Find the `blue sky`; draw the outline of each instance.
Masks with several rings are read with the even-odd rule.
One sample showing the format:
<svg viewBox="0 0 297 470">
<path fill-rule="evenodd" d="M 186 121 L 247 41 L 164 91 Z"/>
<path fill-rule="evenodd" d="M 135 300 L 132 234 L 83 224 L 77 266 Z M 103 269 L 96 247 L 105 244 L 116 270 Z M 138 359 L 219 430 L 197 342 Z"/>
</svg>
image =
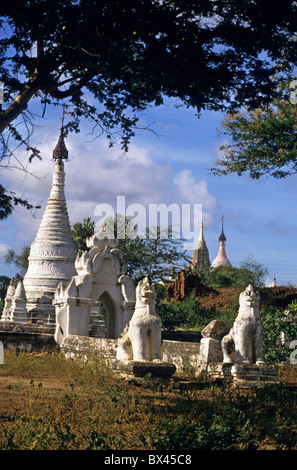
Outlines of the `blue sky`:
<svg viewBox="0 0 297 470">
<path fill-rule="evenodd" d="M 67 205 L 71 224 L 90 216 L 94 220 L 94 211 L 97 204 L 108 203 L 114 205 L 117 196 L 125 195 L 126 204 L 139 203 L 145 206 L 153 203 L 202 204 L 205 237 L 212 261 L 217 255 L 222 215 L 224 215 L 224 227 L 227 240 L 226 247 L 227 255 L 233 266 L 237 267 L 249 256 L 269 269 L 267 284 L 271 283 L 275 275 L 278 285 L 297 284 L 297 264 L 296 181 L 295 175 L 279 181 L 266 177 L 256 181 L 244 176 L 231 175 L 219 178 L 212 175 L 209 170 L 219 155 L 219 148 L 227 137 L 216 134 L 224 115 L 214 112 L 204 112 L 198 120 L 193 110 L 182 107 L 177 109 L 169 101 L 166 106 L 149 109 L 140 119 L 144 127 L 151 123 L 158 137 L 147 130 L 139 130 L 133 140 L 127 155 L 123 155 L 119 147 L 109 148 L 107 141 L 103 136 L 91 142 L 87 133 L 91 130 L 84 123 L 80 134 L 69 136 L 66 141 L 70 161 L 65 164 Z M 16 273 L 16 267 L 3 263 L 3 255 L 10 247 L 19 252 L 23 246 L 30 244 L 34 240 L 49 194 L 53 169 L 52 152 L 58 139 L 61 119 L 60 113 L 56 110 L 39 123 L 42 127 L 36 128 L 34 143 L 40 145 L 43 160 L 33 162 L 28 168 L 35 176 L 18 171 L 1 170 L 1 183 L 18 194 L 36 204 L 41 203 L 42 208 L 33 214 L 22 208 L 17 208 L 12 216 L 1 222 L 0 253 L 0 274 L 10 276 Z M 18 157 L 26 162 L 26 154 L 20 153 Z"/>
</svg>

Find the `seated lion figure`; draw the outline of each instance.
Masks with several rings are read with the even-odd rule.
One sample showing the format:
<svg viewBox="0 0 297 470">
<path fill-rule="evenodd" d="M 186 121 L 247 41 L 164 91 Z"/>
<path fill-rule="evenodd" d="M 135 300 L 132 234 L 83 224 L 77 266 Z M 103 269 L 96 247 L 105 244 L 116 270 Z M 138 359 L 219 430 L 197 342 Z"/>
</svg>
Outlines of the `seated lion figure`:
<svg viewBox="0 0 297 470">
<path fill-rule="evenodd" d="M 151 286 L 147 277 L 144 280 L 140 281 L 136 289 L 136 303 L 134 312 L 129 324 L 118 341 L 117 355 L 117 359 L 122 360 L 147 361 L 161 361 L 161 340 L 162 324 L 161 319 L 155 310 L 155 302 L 156 296 L 154 284 Z"/>
<path fill-rule="evenodd" d="M 243 363 L 263 363 L 262 324 L 259 312 L 259 296 L 254 290 L 252 285 L 250 285 L 239 295 L 239 311 L 234 323 L 228 335 L 224 336 L 222 340 L 223 362 L 230 363 L 230 362 Z"/>
</svg>

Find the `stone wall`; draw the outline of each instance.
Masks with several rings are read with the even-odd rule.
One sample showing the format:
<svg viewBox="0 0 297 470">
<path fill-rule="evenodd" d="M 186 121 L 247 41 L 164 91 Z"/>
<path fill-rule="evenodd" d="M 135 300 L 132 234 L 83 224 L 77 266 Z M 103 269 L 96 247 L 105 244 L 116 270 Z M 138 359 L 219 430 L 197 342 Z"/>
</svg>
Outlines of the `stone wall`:
<svg viewBox="0 0 297 470">
<path fill-rule="evenodd" d="M 196 342 L 173 341 L 169 340 L 163 340 L 162 347 L 161 346 L 162 360 L 165 362 L 173 363 L 176 366 L 177 370 L 187 370 L 192 367 L 197 371 L 200 359 L 200 343 Z"/>
<path fill-rule="evenodd" d="M 116 360 L 116 354 L 117 340 L 113 339 L 96 338 L 77 336 L 72 335 L 66 338 L 61 346 L 61 350 L 69 357 L 86 354 L 93 352 L 100 354 L 109 359 L 112 365 Z M 162 361 L 172 363 L 176 366 L 177 370 L 187 369 L 190 367 L 197 369 L 199 360 L 200 344 L 199 342 L 188 342 L 163 340 L 161 349 Z"/>
<path fill-rule="evenodd" d="M 62 347 L 58 346 L 54 339 L 54 326 L 43 324 L 29 325 L 1 322 L 0 331 L 0 340 L 3 344 L 5 350 L 14 350 L 18 352 L 23 351 L 28 352 L 61 350 L 69 356 L 91 352 L 95 352 L 111 359 L 111 361 L 115 360 L 116 352 L 117 340 L 104 338 L 77 336 L 69 336 Z M 200 349 L 200 341 L 201 335 L 198 333 L 187 334 L 186 332 L 178 334 L 163 332 L 163 336 L 161 352 L 163 361 L 174 363 L 179 370 L 192 366 L 196 368 Z"/>
<path fill-rule="evenodd" d="M 26 325 L 6 323 L 2 323 L 0 329 L 0 340 L 3 344 L 5 350 L 11 350 L 28 352 L 49 351 L 49 352 L 62 350 L 68 356 L 87 354 L 93 352 L 100 354 L 109 359 L 113 363 L 116 359 L 116 354 L 117 340 L 113 339 L 78 336 L 69 336 L 66 340 L 61 348 L 57 344 L 54 339 L 54 330 L 52 326 L 48 326 L 43 324 L 26 326 Z M 191 341 L 169 340 L 163 339 L 161 351 L 163 361 L 175 364 L 178 370 L 188 369 L 190 367 L 197 368 L 200 349 L 199 335 L 188 338 L 193 340 Z"/>
<path fill-rule="evenodd" d="M 54 331 L 53 327 L 42 325 L 32 325 L 28 326 L 20 324 L 4 323 L 4 321 L 0 328 L 0 340 L 4 346 L 4 350 L 13 350 L 17 352 L 22 352 L 52 351 L 60 349 L 54 339 Z"/>
</svg>

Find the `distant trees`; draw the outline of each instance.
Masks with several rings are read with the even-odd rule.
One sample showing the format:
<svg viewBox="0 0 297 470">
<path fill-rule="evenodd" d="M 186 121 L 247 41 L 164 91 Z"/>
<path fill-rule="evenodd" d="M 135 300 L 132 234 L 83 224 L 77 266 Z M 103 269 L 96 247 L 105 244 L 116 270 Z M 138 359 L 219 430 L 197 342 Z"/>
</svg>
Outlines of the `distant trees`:
<svg viewBox="0 0 297 470">
<path fill-rule="evenodd" d="M 250 256 L 249 256 L 243 260 L 240 265 L 241 270 L 246 270 L 250 273 L 246 279 L 246 281 L 250 282 L 246 282 L 246 286 L 251 283 L 254 287 L 263 287 L 266 279 L 269 274 L 269 271 L 267 267 L 266 267 L 262 264 L 258 262 Z"/>
<path fill-rule="evenodd" d="M 104 223 L 108 236 L 117 238 L 120 234 L 124 234 L 124 238 L 119 238 L 119 247 L 128 263 L 127 274 L 136 281 L 143 276 L 147 276 L 154 281 L 168 278 L 173 265 L 179 265 L 182 269 L 185 263 L 189 261 L 186 251 L 182 247 L 182 240 L 172 238 L 172 231 L 170 227 L 165 237 L 160 227 L 147 228 L 140 238 L 136 232 L 137 227 L 126 217 L 117 213 L 115 218 L 107 218 Z M 95 230 L 95 223 L 89 218 L 85 218 L 83 223 L 79 222 L 75 223 L 72 230 L 73 236 L 79 253 L 88 250 L 86 243 L 86 238 L 94 234 Z"/>
<path fill-rule="evenodd" d="M 210 264 L 205 264 L 199 269 L 194 270 L 204 284 L 215 288 L 226 287 L 245 288 L 248 284 L 252 284 L 255 288 L 263 286 L 266 278 L 269 273 L 268 269 L 251 257 L 247 257 L 240 265 L 240 268 L 225 266 L 219 266 L 213 269 Z"/>
<path fill-rule="evenodd" d="M 95 227 L 95 223 L 93 221 L 92 222 L 90 217 L 83 219 L 83 222 L 78 222 L 73 225 L 72 232 L 73 238 L 77 248 L 79 254 L 82 254 L 83 252 L 88 250 L 86 243 L 86 239 L 90 237 L 94 234 Z"/>
<path fill-rule="evenodd" d="M 26 246 L 21 249 L 21 253 L 17 254 L 14 249 L 9 249 L 4 258 L 5 262 L 14 264 L 19 268 L 20 268 L 22 273 L 23 273 L 27 270 L 29 261 L 28 262 L 28 258 L 30 253 L 30 246 Z"/>
<path fill-rule="evenodd" d="M 5 276 L 0 276 L 0 314 L 2 311 L 4 306 L 4 302 L 6 295 L 7 291 L 10 281 L 9 277 Z"/>
<path fill-rule="evenodd" d="M 119 240 L 119 248 L 124 255 L 128 263 L 128 269 L 127 273 L 136 280 L 144 276 L 148 276 L 151 281 L 164 280 L 168 278 L 173 265 L 183 267 L 189 260 L 187 253 L 182 247 L 183 239 L 172 239 L 172 228 L 168 227 L 168 232 L 163 231 L 158 227 L 154 227 L 146 228 L 140 237 L 136 234 L 137 227 L 127 218 L 120 214 L 116 214 L 115 219 L 108 219 L 105 221 L 116 238 L 118 233 L 125 234 L 124 238 Z"/>
<path fill-rule="evenodd" d="M 105 225 L 110 236 L 118 237 L 118 233 L 125 234 L 124 238 L 119 240 L 119 247 L 128 263 L 128 269 L 127 274 L 136 280 L 147 275 L 152 281 L 167 280 L 173 270 L 177 272 L 184 269 L 189 269 L 189 263 L 190 259 L 182 246 L 183 240 L 172 238 L 172 228 L 168 228 L 168 236 L 163 234 L 159 227 L 147 228 L 142 237 L 137 236 L 136 228 L 131 221 L 120 214 L 116 214 L 115 219 L 111 218 L 106 219 Z M 208 262 L 203 264 L 200 269 L 194 269 L 202 283 L 215 287 L 240 287 L 244 288 L 250 283 L 255 287 L 263 286 L 266 277 L 269 273 L 267 269 L 250 256 L 241 263 L 240 268 L 221 266 L 213 269 Z M 89 216 L 81 222 L 76 222 L 71 229 L 79 255 L 88 250 L 85 240 L 95 234 L 95 224 Z M 15 264 L 24 273 L 28 267 L 28 259 L 30 252 L 30 246 L 25 246 L 18 255 L 12 248 L 5 254 L 5 262 Z"/>
</svg>

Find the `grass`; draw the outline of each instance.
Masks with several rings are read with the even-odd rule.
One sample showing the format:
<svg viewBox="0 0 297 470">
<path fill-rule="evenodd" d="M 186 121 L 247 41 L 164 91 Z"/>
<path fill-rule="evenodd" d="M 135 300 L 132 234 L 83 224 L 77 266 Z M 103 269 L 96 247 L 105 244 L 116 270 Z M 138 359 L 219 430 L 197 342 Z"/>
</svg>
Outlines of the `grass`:
<svg viewBox="0 0 297 470">
<path fill-rule="evenodd" d="M 210 450 L 233 449 L 245 450 L 256 449 L 297 449 L 296 368 L 290 367 L 281 369 L 280 384 L 266 385 L 261 388 L 242 391 L 226 386 L 220 386 L 189 380 L 185 376 L 179 377 L 180 387 L 161 386 L 149 381 L 144 387 L 126 381 L 114 374 L 107 361 L 97 356 L 89 356 L 87 361 L 66 359 L 62 354 L 37 354 L 5 352 L 4 364 L 0 366 L 0 450 L 173 450 Z"/>
</svg>

